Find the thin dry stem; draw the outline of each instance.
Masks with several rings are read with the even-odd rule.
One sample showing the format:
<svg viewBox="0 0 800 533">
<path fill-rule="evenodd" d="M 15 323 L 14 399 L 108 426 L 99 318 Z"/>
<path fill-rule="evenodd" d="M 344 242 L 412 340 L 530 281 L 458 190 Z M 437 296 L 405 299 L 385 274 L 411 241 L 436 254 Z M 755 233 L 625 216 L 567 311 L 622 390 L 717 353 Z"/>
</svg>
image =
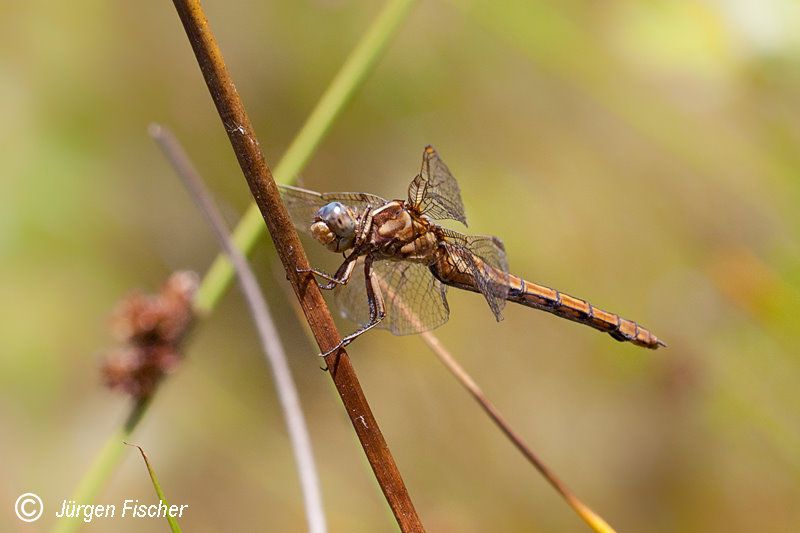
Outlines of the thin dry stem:
<svg viewBox="0 0 800 533">
<path fill-rule="evenodd" d="M 477 383 L 455 359 L 436 336 L 431 331 L 422 331 L 421 336 L 426 344 L 451 373 L 468 391 L 499 428 L 523 455 L 557 491 L 575 511 L 585 523 L 598 533 L 614 533 L 613 528 L 587 506 L 580 501 L 577 497 L 533 451 L 503 417 L 495 406 L 486 396 Z M 402 299 L 402 294 L 397 294 L 392 286 L 376 272 L 374 273 L 381 288 L 381 292 L 392 300 L 396 311 L 401 312 L 408 321 L 416 324 L 418 330 L 423 330 L 424 326 L 412 309 L 405 305 Z"/>
<path fill-rule="evenodd" d="M 287 275 L 321 351 L 326 352 L 339 344 L 341 339 L 328 308 L 314 280 L 297 272 L 310 266 L 262 153 L 248 116 L 228 71 L 199 1 L 195 0 L 174 0 L 174 4 L 183 24 L 211 95 L 253 196 L 261 212 Z M 376 477 L 402 531 L 424 531 L 398 469 L 368 404 L 345 350 L 340 349 L 325 359 L 333 380 Z"/>
<path fill-rule="evenodd" d="M 419 334 L 425 343 L 456 379 L 473 397 L 496 425 L 522 454 L 556 490 L 583 521 L 597 533 L 615 533 L 614 529 L 603 519 L 581 501 L 532 450 L 488 398 L 474 379 L 456 360 L 434 333 L 426 331 Z M 393 289 L 377 272 L 373 272 L 380 284 L 382 293 L 392 299 L 395 310 L 402 312 L 407 320 L 418 323 L 419 318 L 403 302 L 401 297 L 393 293 Z M 292 306 L 298 316 L 302 316 L 302 310 L 294 302 Z"/>
<path fill-rule="evenodd" d="M 593 530 L 599 533 L 614 533 L 613 528 L 583 503 L 578 498 L 531 449 L 517 432 L 512 428 L 474 380 L 454 358 L 437 337 L 432 332 L 423 332 L 421 336 L 424 342 L 451 373 L 473 397 L 492 420 L 523 455 L 542 475 Z"/>
<path fill-rule="evenodd" d="M 318 474 L 314 460 L 310 438 L 297 391 L 278 332 L 255 275 L 244 255 L 235 245 L 223 218 L 202 179 L 183 148 L 171 132 L 162 126 L 154 124 L 149 128 L 151 136 L 155 139 L 216 234 L 222 248 L 231 261 L 255 323 L 265 356 L 271 368 L 279 400 L 287 427 L 301 482 L 309 531 L 316 533 L 324 533 L 327 529 L 323 507 Z"/>
</svg>

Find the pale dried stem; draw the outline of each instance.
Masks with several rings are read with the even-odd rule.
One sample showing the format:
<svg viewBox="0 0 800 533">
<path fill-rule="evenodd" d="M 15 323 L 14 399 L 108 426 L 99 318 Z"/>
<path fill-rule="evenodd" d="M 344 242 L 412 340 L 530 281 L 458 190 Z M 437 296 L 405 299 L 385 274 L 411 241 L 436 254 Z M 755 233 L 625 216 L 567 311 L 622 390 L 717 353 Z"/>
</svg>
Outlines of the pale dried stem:
<svg viewBox="0 0 800 533">
<path fill-rule="evenodd" d="M 273 379 L 288 432 L 300 479 L 309 531 L 313 533 L 324 533 L 327 529 L 320 488 L 319 478 L 314 460 L 311 442 L 297 391 L 277 329 L 254 273 L 244 255 L 235 245 L 223 218 L 202 179 L 183 148 L 171 132 L 162 126 L 154 124 L 148 130 L 160 147 L 212 228 L 223 250 L 231 261 L 256 327 L 265 357 L 272 371 Z"/>
</svg>

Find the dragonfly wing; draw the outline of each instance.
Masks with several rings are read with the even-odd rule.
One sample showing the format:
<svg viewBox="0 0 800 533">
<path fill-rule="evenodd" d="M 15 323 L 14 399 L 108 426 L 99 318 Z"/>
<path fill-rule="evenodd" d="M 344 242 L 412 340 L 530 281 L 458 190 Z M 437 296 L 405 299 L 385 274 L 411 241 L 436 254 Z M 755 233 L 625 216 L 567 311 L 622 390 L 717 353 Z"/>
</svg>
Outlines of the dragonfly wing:
<svg viewBox="0 0 800 533">
<path fill-rule="evenodd" d="M 377 276 L 386 308 L 386 316 L 377 327 L 387 329 L 396 335 L 414 334 L 433 329 L 445 323 L 449 316 L 449 308 L 446 298 L 446 287 L 434 277 L 427 266 L 407 261 L 376 261 L 373 265 L 373 275 Z M 365 324 L 369 319 L 369 313 L 362 257 L 359 262 L 348 284 L 335 290 L 335 300 L 343 316 L 359 324 Z"/>
<path fill-rule="evenodd" d="M 278 185 L 282 199 L 288 210 L 293 223 L 298 230 L 308 234 L 315 215 L 320 208 L 329 203 L 337 201 L 358 211 L 362 211 L 366 206 L 379 207 L 388 201 L 378 196 L 366 193 L 346 192 L 321 193 L 292 186 L 284 185 Z"/>
<path fill-rule="evenodd" d="M 448 244 L 447 249 L 451 261 L 458 270 L 471 275 L 474 280 L 475 287 L 485 298 L 495 316 L 498 321 L 502 320 L 502 311 L 505 305 L 509 289 L 508 280 L 508 266 L 504 247 L 501 240 L 493 236 L 469 236 L 444 228 L 445 239 Z"/>
<path fill-rule="evenodd" d="M 452 219 L 467 225 L 466 217 L 458 183 L 432 146 L 427 146 L 423 153 L 422 167 L 419 174 L 413 180 L 408 190 L 409 203 L 421 213 L 425 214 L 435 219 Z"/>
</svg>

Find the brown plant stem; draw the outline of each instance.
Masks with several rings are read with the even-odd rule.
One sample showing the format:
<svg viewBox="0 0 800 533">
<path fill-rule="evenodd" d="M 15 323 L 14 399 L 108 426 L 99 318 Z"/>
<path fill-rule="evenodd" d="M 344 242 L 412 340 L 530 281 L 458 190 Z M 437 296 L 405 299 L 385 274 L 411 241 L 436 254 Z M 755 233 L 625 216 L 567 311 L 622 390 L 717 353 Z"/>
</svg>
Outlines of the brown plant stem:
<svg viewBox="0 0 800 533">
<path fill-rule="evenodd" d="M 262 153 L 247 114 L 222 57 L 199 1 L 195 0 L 172 0 L 186 32 L 211 95 L 253 196 L 261 212 L 292 287 L 321 351 L 325 352 L 338 345 L 341 339 L 328 308 L 314 280 L 297 272 L 310 266 Z M 425 531 L 418 516 L 392 456 L 373 416 L 346 351 L 342 349 L 325 358 L 330 373 L 377 480 L 402 531 Z"/>
</svg>

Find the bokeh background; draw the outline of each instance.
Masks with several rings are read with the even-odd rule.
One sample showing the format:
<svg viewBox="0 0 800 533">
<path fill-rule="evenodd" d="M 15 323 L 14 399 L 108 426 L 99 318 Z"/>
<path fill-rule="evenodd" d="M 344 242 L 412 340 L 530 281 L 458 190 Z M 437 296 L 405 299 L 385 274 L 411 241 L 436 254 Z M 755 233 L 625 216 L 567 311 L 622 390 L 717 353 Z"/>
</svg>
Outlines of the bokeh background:
<svg viewBox="0 0 800 533">
<path fill-rule="evenodd" d="M 301 178 L 306 186 L 321 190 L 361 190 L 402 198 L 426 143 L 434 143 L 460 182 L 472 232 L 502 236 L 513 271 L 639 321 L 670 343 L 668 349 L 648 352 L 547 314 L 511 305 L 498 325 L 480 296 L 450 290 L 451 321 L 436 332 L 530 444 L 583 500 L 621 531 L 796 531 L 800 524 L 800 318 L 800 6 L 793 0 L 437 1 L 420 0 L 377 69 L 326 138 Z M 54 507 L 67 497 L 128 409 L 128 400 L 101 387 L 97 363 L 112 344 L 107 321 L 115 302 L 134 288 L 154 291 L 175 268 L 204 272 L 217 252 L 216 242 L 145 130 L 152 120 L 169 125 L 183 141 L 233 224 L 251 200 L 171 2 L 95 2 L 4 2 L 0 19 L 0 379 L 1 531 L 27 531 L 10 510 L 17 495 L 30 489 Z M 134 439 L 146 448 L 171 501 L 192 505 L 182 524 L 187 531 L 301 531 L 305 526 L 298 484 L 275 394 L 242 299 L 235 289 L 196 333 L 183 366 L 164 386 Z M 418 339 L 378 332 L 361 337 L 349 351 L 423 520 L 430 531 L 583 531 L 586 527 L 514 449 Z M 206 1 L 206 10 L 270 162 L 275 164 L 341 63 L 378 11 L 378 2 L 344 0 L 232 2 Z M 253 257 L 291 357 L 321 473 L 331 531 L 391 531 L 396 529 L 335 392 L 286 300 L 285 280 L 266 242 Z M 151 484 L 133 448 L 97 501 L 153 500 Z M 163 521 L 94 521 L 86 531 L 162 531 Z M 313 261 L 332 270 L 337 258 L 308 243 Z M 53 526 L 51 515 L 35 527 Z"/>
</svg>

